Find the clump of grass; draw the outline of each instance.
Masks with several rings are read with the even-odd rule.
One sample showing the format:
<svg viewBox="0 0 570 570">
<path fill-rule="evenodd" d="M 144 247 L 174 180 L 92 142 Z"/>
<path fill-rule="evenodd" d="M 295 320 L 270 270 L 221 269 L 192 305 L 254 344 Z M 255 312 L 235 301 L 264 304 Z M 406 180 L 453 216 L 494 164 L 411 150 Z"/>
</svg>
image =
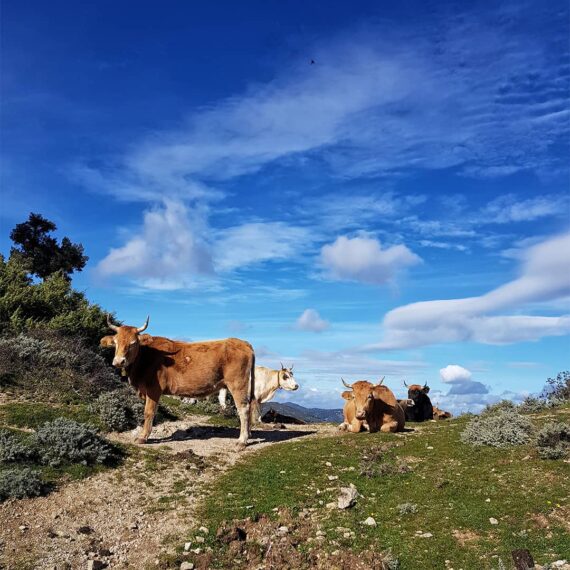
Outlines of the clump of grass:
<svg viewBox="0 0 570 570">
<path fill-rule="evenodd" d="M 402 516 L 410 514 L 414 514 L 417 513 L 418 509 L 417 505 L 413 503 L 404 503 L 397 505 L 397 509 L 400 515 Z"/>
<path fill-rule="evenodd" d="M 537 447 L 539 456 L 544 459 L 557 459 L 566 458 L 570 453 L 570 425 L 560 422 L 550 422 L 543 427 L 537 435 Z"/>
<path fill-rule="evenodd" d="M 113 446 L 100 437 L 96 428 L 70 420 L 59 418 L 51 422 L 48 422 L 38 429 L 31 439 L 32 445 L 37 448 L 37 452 L 42 463 L 54 467 L 67 463 L 80 463 L 87 465 L 110 463 L 118 458 L 118 452 Z"/>
<path fill-rule="evenodd" d="M 42 492 L 44 485 L 39 472 L 30 468 L 18 468 L 0 471 L 0 502 L 10 498 L 24 498 L 28 497 L 39 496 Z"/>
<path fill-rule="evenodd" d="M 533 426 L 530 420 L 507 406 L 493 413 L 489 411 L 479 417 L 473 418 L 467 425 L 461 435 L 461 440 L 466 443 L 478 446 L 489 446 L 503 448 L 511 446 L 522 445 L 529 442 L 533 431 Z"/>
</svg>

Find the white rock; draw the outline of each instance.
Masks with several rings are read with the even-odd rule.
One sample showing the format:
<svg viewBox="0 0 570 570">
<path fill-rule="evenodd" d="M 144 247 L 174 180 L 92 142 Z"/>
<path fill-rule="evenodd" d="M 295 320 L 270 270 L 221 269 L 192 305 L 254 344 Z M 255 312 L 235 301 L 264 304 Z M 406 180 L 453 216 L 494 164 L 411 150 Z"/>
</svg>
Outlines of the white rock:
<svg viewBox="0 0 570 570">
<path fill-rule="evenodd" d="M 180 567 L 180 570 L 194 570 L 194 564 L 190 562 L 183 562 Z"/>
<path fill-rule="evenodd" d="M 492 517 L 489 519 L 490 524 L 494 525 L 498 525 L 499 523 L 499 522 L 496 518 Z"/>
<path fill-rule="evenodd" d="M 487 502 L 488 502 L 488 503 L 492 501 L 490 500 L 492 499 L 488 498 L 484 501 Z"/>
<path fill-rule="evenodd" d="M 337 507 L 337 503 L 333 502 L 330 502 L 325 505 L 325 507 L 328 509 L 333 509 Z"/>
<path fill-rule="evenodd" d="M 193 542 L 186 542 L 184 545 L 184 551 L 187 552 L 190 550 L 192 543 Z"/>
<path fill-rule="evenodd" d="M 364 520 L 362 524 L 369 526 L 377 526 L 377 524 L 374 518 L 370 516 L 365 520 Z"/>
<path fill-rule="evenodd" d="M 325 466 L 332 467 L 332 463 L 328 461 L 324 464 L 327 465 Z"/>
<path fill-rule="evenodd" d="M 316 536 L 326 536 L 326 533 L 324 531 L 320 530 L 319 529 L 316 533 Z"/>
<path fill-rule="evenodd" d="M 207 528 L 203 526 L 202 525 L 199 529 L 199 531 L 205 534 L 208 534 L 209 532 L 208 528 Z"/>
<path fill-rule="evenodd" d="M 340 492 L 338 499 L 338 509 L 346 509 L 351 507 L 355 504 L 358 493 L 355 486 L 351 483 L 349 487 L 341 487 Z"/>
<path fill-rule="evenodd" d="M 337 480 L 338 478 L 338 476 L 330 475 L 328 476 L 328 480 L 333 481 L 333 480 Z"/>
<path fill-rule="evenodd" d="M 203 543 L 205 542 L 205 538 L 201 536 L 196 536 L 195 539 L 196 542 L 199 543 Z"/>
<path fill-rule="evenodd" d="M 286 526 L 281 526 L 278 528 L 278 532 L 281 534 L 287 534 L 289 532 L 289 528 Z"/>
<path fill-rule="evenodd" d="M 428 451 L 429 450 L 433 450 L 435 448 L 432 446 L 427 446 Z"/>
</svg>

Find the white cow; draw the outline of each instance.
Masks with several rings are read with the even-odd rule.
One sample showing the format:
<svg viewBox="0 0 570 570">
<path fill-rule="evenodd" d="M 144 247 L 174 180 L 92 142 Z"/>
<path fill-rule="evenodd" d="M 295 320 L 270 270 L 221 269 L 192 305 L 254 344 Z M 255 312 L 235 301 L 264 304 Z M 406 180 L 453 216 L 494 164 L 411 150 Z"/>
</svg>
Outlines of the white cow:
<svg viewBox="0 0 570 570">
<path fill-rule="evenodd" d="M 271 400 L 279 388 L 291 391 L 296 391 L 299 387 L 293 375 L 293 365 L 289 368 L 285 368 L 282 363 L 280 371 L 261 366 L 255 366 L 255 370 L 254 391 L 256 400 L 258 404 L 264 403 Z M 226 409 L 227 388 L 222 388 L 218 394 L 219 403 L 222 409 Z M 261 414 L 257 419 L 261 422 Z"/>
</svg>

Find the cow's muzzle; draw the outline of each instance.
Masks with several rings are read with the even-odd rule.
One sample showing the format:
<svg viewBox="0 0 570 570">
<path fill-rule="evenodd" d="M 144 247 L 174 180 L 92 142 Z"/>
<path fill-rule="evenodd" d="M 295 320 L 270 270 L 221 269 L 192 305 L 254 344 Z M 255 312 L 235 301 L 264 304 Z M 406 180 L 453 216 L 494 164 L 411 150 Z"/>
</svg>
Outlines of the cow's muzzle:
<svg viewBox="0 0 570 570">
<path fill-rule="evenodd" d="M 356 418 L 359 420 L 363 420 L 367 417 L 366 416 L 365 412 L 357 412 L 356 414 Z"/>
</svg>

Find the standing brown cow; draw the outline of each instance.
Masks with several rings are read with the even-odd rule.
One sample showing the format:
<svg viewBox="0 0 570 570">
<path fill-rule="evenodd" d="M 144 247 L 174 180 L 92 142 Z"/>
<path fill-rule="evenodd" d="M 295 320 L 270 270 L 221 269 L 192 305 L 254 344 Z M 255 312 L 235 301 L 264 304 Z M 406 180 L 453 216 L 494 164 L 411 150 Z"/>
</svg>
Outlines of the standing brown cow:
<svg viewBox="0 0 570 570">
<path fill-rule="evenodd" d="M 124 370 L 131 384 L 146 401 L 144 413 L 144 427 L 136 443 L 145 443 L 151 432 L 153 420 L 161 394 L 194 397 L 204 397 L 217 392 L 226 386 L 232 395 L 238 409 L 241 427 L 238 445 L 244 448 L 251 433 L 250 413 L 254 390 L 254 372 L 255 358 L 252 345 L 235 337 L 223 340 L 190 343 L 171 340 L 167 338 L 140 334 L 148 327 L 149 318 L 142 327 L 112 325 L 108 317 L 108 325 L 117 334 L 103 337 L 100 342 L 103 347 L 115 346 L 114 366 Z"/>
<path fill-rule="evenodd" d="M 387 387 L 382 385 L 382 381 L 375 385 L 367 381 L 357 381 L 351 385 L 342 380 L 344 385 L 351 390 L 342 392 L 342 396 L 346 401 L 343 411 L 344 421 L 338 428 L 359 433 L 366 423 L 370 432 L 394 432 L 403 430 L 405 423 L 404 412 L 391 390 Z"/>
</svg>

